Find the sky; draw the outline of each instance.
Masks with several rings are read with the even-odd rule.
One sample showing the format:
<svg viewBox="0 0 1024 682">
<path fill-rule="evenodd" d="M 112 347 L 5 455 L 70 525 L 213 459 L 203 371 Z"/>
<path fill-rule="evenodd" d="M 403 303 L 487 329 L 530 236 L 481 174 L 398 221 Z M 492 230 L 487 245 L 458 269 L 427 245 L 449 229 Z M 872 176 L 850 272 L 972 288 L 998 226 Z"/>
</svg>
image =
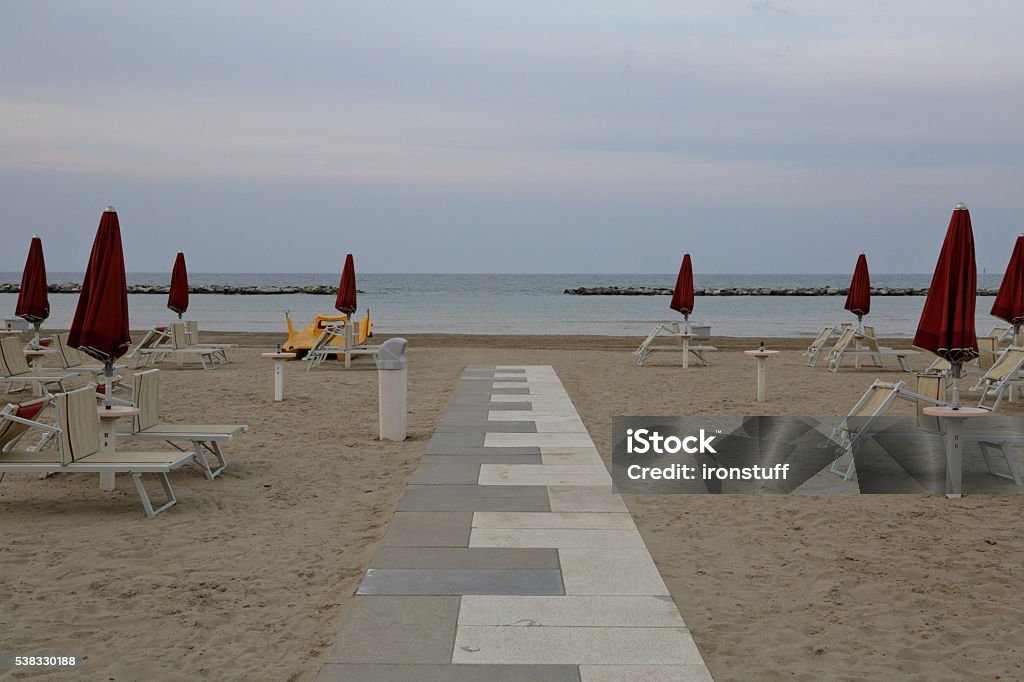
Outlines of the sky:
<svg viewBox="0 0 1024 682">
<path fill-rule="evenodd" d="M 315 2 L 23 2 L 0 0 L 0 224 L 3 234 L 0 271 L 20 271 L 32 233 L 42 236 L 50 271 L 82 271 L 104 205 L 118 208 L 129 271 L 167 271 L 181 249 L 195 272 L 334 272 L 349 251 L 366 272 L 671 273 L 689 251 L 697 273 L 843 273 L 863 250 L 874 272 L 931 272 L 955 202 L 966 201 L 973 217 L 979 270 L 1002 271 L 1024 222 L 1024 4 L 1016 0 L 865 2 L 718 0 L 682 2 L 439 0 Z"/>
</svg>

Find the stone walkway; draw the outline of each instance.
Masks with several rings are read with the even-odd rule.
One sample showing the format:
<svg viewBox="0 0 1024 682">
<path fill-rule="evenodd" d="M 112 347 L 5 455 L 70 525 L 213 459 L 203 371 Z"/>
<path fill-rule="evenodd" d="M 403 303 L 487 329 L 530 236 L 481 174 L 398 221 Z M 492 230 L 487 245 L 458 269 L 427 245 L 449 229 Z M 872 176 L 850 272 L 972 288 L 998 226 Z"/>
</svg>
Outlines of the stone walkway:
<svg viewBox="0 0 1024 682">
<path fill-rule="evenodd" d="M 457 387 L 358 590 L 355 601 L 317 678 L 320 682 L 549 681 L 615 682 L 708 681 L 712 679 L 621 498 L 611 490 L 611 478 L 555 371 L 549 366 L 469 367 Z"/>
</svg>

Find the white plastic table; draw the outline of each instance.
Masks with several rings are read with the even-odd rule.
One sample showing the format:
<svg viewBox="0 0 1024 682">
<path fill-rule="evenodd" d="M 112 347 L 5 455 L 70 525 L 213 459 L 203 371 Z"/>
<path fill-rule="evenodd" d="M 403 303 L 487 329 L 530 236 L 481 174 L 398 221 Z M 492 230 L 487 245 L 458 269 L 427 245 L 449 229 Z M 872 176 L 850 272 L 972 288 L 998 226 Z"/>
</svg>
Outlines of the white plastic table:
<svg viewBox="0 0 1024 682">
<path fill-rule="evenodd" d="M 274 400 L 279 402 L 283 400 L 283 391 L 284 365 L 285 361 L 296 358 L 296 353 L 286 352 L 265 352 L 260 355 L 274 360 Z"/>
<path fill-rule="evenodd" d="M 780 352 L 776 350 L 759 350 L 752 350 L 744 351 L 745 355 L 756 358 L 757 364 L 757 402 L 763 402 L 766 398 L 766 362 L 767 358 Z"/>
<path fill-rule="evenodd" d="M 101 438 L 100 451 L 106 453 L 116 452 L 116 421 L 124 417 L 132 417 L 139 414 L 139 410 L 133 407 L 117 405 L 105 406 L 101 405 L 97 409 L 101 426 Z M 111 472 L 101 472 L 100 477 L 100 488 L 104 490 L 115 490 L 115 474 Z"/>
<path fill-rule="evenodd" d="M 961 407 L 957 410 L 947 406 L 925 407 L 923 411 L 925 415 L 938 417 L 943 419 L 946 425 L 946 453 L 947 465 L 946 484 L 947 488 L 946 495 L 950 498 L 960 498 L 962 494 L 962 461 L 963 457 L 960 440 L 963 429 L 963 419 L 986 416 L 992 414 L 987 410 L 975 407 Z"/>
</svg>

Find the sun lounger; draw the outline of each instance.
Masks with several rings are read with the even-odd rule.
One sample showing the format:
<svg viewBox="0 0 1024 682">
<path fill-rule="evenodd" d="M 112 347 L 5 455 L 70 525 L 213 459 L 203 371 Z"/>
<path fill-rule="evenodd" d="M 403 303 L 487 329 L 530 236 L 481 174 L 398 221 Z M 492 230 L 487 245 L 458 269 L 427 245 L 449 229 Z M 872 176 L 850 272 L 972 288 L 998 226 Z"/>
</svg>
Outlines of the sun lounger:
<svg viewBox="0 0 1024 682">
<path fill-rule="evenodd" d="M 140 353 L 144 356 L 154 356 L 157 362 L 168 356 L 174 356 L 179 365 L 188 357 L 196 359 L 200 362 L 204 370 L 213 368 L 217 365 L 214 356 L 219 352 L 211 348 L 199 346 L 191 346 L 188 342 L 184 322 L 175 322 L 170 327 L 170 346 L 156 345 L 141 349 Z"/>
<path fill-rule="evenodd" d="M 982 394 L 977 407 L 996 412 L 1008 390 L 1017 390 L 1024 382 L 1020 375 L 1021 369 L 1024 364 L 1024 347 L 1010 347 L 1003 352 L 992 366 L 981 378 L 972 390 L 981 390 Z M 986 402 L 989 398 L 993 398 L 991 404 Z"/>
<path fill-rule="evenodd" d="M 829 356 L 828 371 L 837 372 L 841 365 L 844 358 L 851 357 L 858 359 L 863 357 L 870 358 L 876 367 L 884 367 L 884 357 L 889 355 L 897 358 L 901 371 L 909 373 L 912 371 L 907 361 L 908 357 L 920 355 L 919 351 L 909 350 L 900 350 L 879 346 L 872 326 L 864 326 L 864 334 L 860 335 L 852 327 L 844 330 Z M 858 342 L 862 344 L 861 348 L 856 347 Z"/>
<path fill-rule="evenodd" d="M 126 358 L 135 360 L 134 368 L 138 368 L 160 360 L 163 357 L 153 351 L 157 348 L 163 348 L 168 352 L 171 350 L 169 336 L 165 327 L 157 327 L 147 331 L 142 340 L 127 354 Z"/>
<path fill-rule="evenodd" d="M 9 336 L 0 340 L 0 385 L 7 385 L 7 391 L 12 393 L 22 390 L 29 385 L 36 385 L 41 391 L 47 387 L 56 386 L 62 392 L 66 390 L 65 383 L 78 377 L 80 373 L 76 371 L 57 370 L 49 369 L 35 370 L 31 368 L 25 357 L 21 341 L 16 336 Z"/>
<path fill-rule="evenodd" d="M 237 348 L 239 344 L 227 343 L 205 343 L 200 341 L 200 335 L 197 320 L 187 320 L 185 323 L 186 335 L 189 346 L 194 347 L 210 348 L 215 351 L 214 358 L 223 364 L 229 362 L 227 354 L 227 350 Z"/>
<path fill-rule="evenodd" d="M 307 371 L 319 366 L 330 357 L 342 357 L 346 368 L 351 367 L 351 359 L 356 356 L 365 355 L 375 357 L 379 351 L 380 345 L 372 345 L 365 343 L 372 336 L 372 324 L 369 310 L 361 321 L 354 323 L 356 329 L 350 329 L 343 325 L 326 326 L 303 359 L 308 362 Z"/>
<path fill-rule="evenodd" d="M 717 351 L 717 347 L 697 344 L 685 344 L 678 322 L 674 322 L 669 325 L 662 323 L 657 324 L 640 345 L 633 353 L 637 357 L 636 364 L 639 367 L 643 366 L 648 357 L 653 353 L 659 351 L 683 351 L 685 346 L 689 353 L 695 357 L 702 365 L 706 366 L 710 364 L 705 354 Z M 660 335 L 667 335 L 672 339 L 672 343 L 662 344 L 654 343 Z"/>
<path fill-rule="evenodd" d="M 238 434 L 248 431 L 248 426 L 239 424 L 223 425 L 199 425 L 162 422 L 159 417 L 159 370 L 154 369 L 134 374 L 133 404 L 140 412 L 132 419 L 130 431 L 118 432 L 118 439 L 164 441 L 181 451 L 186 452 L 178 443 L 188 443 L 192 446 L 191 454 L 211 481 L 227 468 L 227 463 L 219 443 L 231 441 Z M 211 468 L 206 453 L 210 454 L 217 460 L 217 468 Z"/>
<path fill-rule="evenodd" d="M 18 427 L 32 427 L 57 436 L 58 450 L 30 450 L 6 449 L 10 438 L 18 438 L 24 434 L 14 427 L 0 438 L 0 483 L 6 473 L 128 473 L 132 475 L 137 492 L 148 517 L 153 518 L 177 503 L 167 474 L 193 460 L 193 453 L 171 452 L 101 452 L 100 426 L 93 385 L 55 396 L 59 425 L 53 426 L 30 420 L 15 421 Z M 158 477 L 167 498 L 155 509 L 141 478 L 148 473 Z M 7 411 L 0 413 L 0 420 L 13 421 Z"/>
<path fill-rule="evenodd" d="M 16 405 L 10 403 L 0 410 L 0 441 L 3 445 L 1 451 L 7 451 L 11 450 L 37 421 L 40 414 L 49 404 L 53 400 L 52 396 L 46 396 Z M 21 449 L 30 450 L 37 450 L 44 446 L 53 436 L 52 432 L 46 431 L 39 442 L 34 447 Z"/>
<path fill-rule="evenodd" d="M 813 367 L 816 366 L 818 360 L 827 343 L 835 333 L 835 325 L 826 325 L 815 339 L 811 343 L 803 354 L 808 357 L 807 366 Z"/>
<path fill-rule="evenodd" d="M 104 373 L 104 367 L 100 365 L 92 365 L 86 364 L 90 358 L 79 350 L 68 345 L 68 333 L 54 335 L 52 345 L 63 368 L 83 373 L 90 373 L 97 377 Z M 131 389 L 130 385 L 115 380 L 115 389 Z M 114 365 L 115 372 L 126 368 L 125 364 Z"/>
</svg>

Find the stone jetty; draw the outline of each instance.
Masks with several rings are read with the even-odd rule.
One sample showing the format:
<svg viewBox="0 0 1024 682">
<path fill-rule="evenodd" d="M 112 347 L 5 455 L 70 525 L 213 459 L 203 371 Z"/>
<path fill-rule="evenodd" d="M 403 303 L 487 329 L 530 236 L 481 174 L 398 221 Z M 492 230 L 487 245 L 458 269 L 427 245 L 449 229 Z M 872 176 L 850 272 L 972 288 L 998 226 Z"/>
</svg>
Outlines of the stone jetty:
<svg viewBox="0 0 1024 682">
<path fill-rule="evenodd" d="M 297 286 L 246 286 L 194 284 L 189 287 L 190 294 L 245 295 L 281 295 L 294 294 L 337 295 L 337 287 L 325 285 Z M 169 291 L 169 285 L 134 284 L 128 286 L 128 294 L 161 294 L 166 295 Z M 72 294 L 79 293 L 81 289 L 80 283 L 69 282 L 48 285 L 48 292 L 58 294 Z M 0 293 L 18 293 L 20 289 L 19 283 L 0 283 Z M 365 293 L 359 289 L 358 293 Z"/>
<path fill-rule="evenodd" d="M 695 295 L 700 296 L 844 296 L 848 293 L 848 288 L 830 287 L 802 287 L 780 288 L 759 287 L 747 288 L 734 287 L 732 288 L 715 288 L 695 289 Z M 650 287 L 626 287 L 608 286 L 606 287 L 585 287 L 565 289 L 563 294 L 582 296 L 647 296 L 672 295 L 672 288 Z M 928 288 L 872 288 L 871 292 L 873 296 L 925 296 L 928 292 Z M 995 296 L 997 290 L 993 289 L 978 289 L 978 296 Z"/>
</svg>

